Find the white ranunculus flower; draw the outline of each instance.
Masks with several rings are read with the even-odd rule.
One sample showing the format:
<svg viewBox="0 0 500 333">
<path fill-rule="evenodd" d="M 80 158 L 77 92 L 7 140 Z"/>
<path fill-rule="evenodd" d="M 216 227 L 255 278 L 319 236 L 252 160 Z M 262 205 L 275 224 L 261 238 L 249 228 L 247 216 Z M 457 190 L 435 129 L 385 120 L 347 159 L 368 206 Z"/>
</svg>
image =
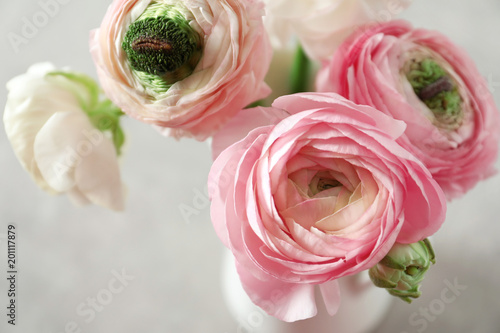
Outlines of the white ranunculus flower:
<svg viewBox="0 0 500 333">
<path fill-rule="evenodd" d="M 266 14 L 264 22 L 275 47 L 280 48 L 288 45 L 295 35 L 309 57 L 316 60 L 328 59 L 344 39 L 361 25 L 371 22 L 384 22 L 393 19 L 414 0 L 264 0 L 266 7 Z"/>
<path fill-rule="evenodd" d="M 117 121 L 122 112 L 106 100 L 99 99 L 100 89 L 93 80 L 84 75 L 68 71 L 59 71 L 51 63 L 39 63 L 30 67 L 26 73 L 12 79 L 7 83 L 8 95 L 4 116 L 5 129 L 14 151 L 21 164 L 41 188 L 53 194 L 67 193 L 74 203 L 80 205 L 92 203 L 114 210 L 124 210 L 124 187 L 121 182 L 118 158 L 120 148 L 123 143 L 123 134 Z"/>
</svg>

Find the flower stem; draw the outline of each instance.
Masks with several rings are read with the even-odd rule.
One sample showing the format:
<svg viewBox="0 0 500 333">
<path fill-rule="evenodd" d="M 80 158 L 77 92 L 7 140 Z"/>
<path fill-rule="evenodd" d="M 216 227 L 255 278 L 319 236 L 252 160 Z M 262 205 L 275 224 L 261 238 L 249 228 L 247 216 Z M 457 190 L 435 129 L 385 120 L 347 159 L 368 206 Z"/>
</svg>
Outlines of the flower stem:
<svg viewBox="0 0 500 333">
<path fill-rule="evenodd" d="M 290 90 L 292 94 L 295 93 L 304 92 L 308 91 L 309 81 L 310 76 L 311 72 L 311 62 L 301 46 L 299 45 L 296 51 L 290 75 Z"/>
</svg>

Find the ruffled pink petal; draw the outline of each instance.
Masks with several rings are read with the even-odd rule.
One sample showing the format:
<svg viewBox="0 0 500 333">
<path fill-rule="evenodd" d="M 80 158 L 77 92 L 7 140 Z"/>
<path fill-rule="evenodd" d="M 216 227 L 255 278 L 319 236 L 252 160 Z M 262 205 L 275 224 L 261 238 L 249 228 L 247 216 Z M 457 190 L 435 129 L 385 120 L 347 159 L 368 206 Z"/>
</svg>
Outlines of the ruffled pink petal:
<svg viewBox="0 0 500 333">
<path fill-rule="evenodd" d="M 263 6 L 262 2 L 229 0 L 223 1 L 183 1 L 182 4 L 191 17 L 191 25 L 203 35 L 203 56 L 191 75 L 173 84 L 166 93 L 159 94 L 151 92 L 144 88 L 134 75 L 126 60 L 126 55 L 121 47 L 121 42 L 130 22 L 135 20 L 149 5 L 149 1 L 125 0 L 115 0 L 108 9 L 99 29 L 93 30 L 90 37 L 90 50 L 95 63 L 100 81 L 107 96 L 126 113 L 133 118 L 162 128 L 161 133 L 177 137 L 186 136 L 204 140 L 216 132 L 240 110 L 253 102 L 265 97 L 270 93 L 270 89 L 264 81 L 272 56 L 272 48 L 262 22 Z"/>
<path fill-rule="evenodd" d="M 275 124 L 288 115 L 285 111 L 275 108 L 271 108 L 255 107 L 257 108 L 243 109 L 224 126 L 217 134 L 213 136 L 211 145 L 212 153 L 212 158 L 215 160 L 220 153 L 229 146 L 242 139 L 252 130 L 258 127 L 266 126 Z"/>
</svg>

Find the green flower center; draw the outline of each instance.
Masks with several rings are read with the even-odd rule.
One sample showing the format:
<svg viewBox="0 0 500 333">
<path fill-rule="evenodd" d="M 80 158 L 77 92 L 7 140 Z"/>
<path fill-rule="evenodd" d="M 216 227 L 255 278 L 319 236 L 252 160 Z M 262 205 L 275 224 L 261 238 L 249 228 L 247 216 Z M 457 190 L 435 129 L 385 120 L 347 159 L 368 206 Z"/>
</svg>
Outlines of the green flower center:
<svg viewBox="0 0 500 333">
<path fill-rule="evenodd" d="M 441 127 L 453 130 L 457 129 L 461 125 L 464 115 L 462 107 L 463 100 L 459 92 L 456 84 L 447 72 L 435 61 L 429 58 L 426 58 L 420 61 L 413 59 L 404 67 L 407 68 L 406 77 L 411 85 L 415 93 L 434 115 L 437 121 L 437 125 Z"/>
<path fill-rule="evenodd" d="M 139 80 L 145 86 L 158 93 L 165 92 L 174 83 L 190 75 L 200 60 L 202 53 L 201 37 L 190 24 L 190 22 L 181 11 L 171 5 L 161 4 L 153 1 L 142 15 L 130 25 L 122 43 L 122 47 L 126 54 L 130 65 Z"/>
</svg>

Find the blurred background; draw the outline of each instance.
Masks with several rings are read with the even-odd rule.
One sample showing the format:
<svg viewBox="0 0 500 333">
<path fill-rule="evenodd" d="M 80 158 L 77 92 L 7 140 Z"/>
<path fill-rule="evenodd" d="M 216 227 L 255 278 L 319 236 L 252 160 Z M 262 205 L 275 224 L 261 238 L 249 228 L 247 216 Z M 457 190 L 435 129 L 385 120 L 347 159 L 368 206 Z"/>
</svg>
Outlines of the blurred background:
<svg viewBox="0 0 500 333">
<path fill-rule="evenodd" d="M 127 333 L 204 332 L 232 333 L 242 331 L 241 326 L 230 314 L 222 297 L 221 271 L 224 249 L 212 229 L 204 186 L 211 163 L 208 144 L 185 139 L 180 141 L 163 137 L 146 125 L 123 117 L 127 140 L 122 162 L 122 178 L 129 190 L 126 211 L 118 214 L 95 206 L 77 208 L 64 196 L 52 197 L 38 189 L 16 159 L 2 127 L 0 137 L 0 287 L 0 332 L 46 333 L 89 332 Z M 480 184 L 464 197 L 450 204 L 446 223 L 433 239 L 438 263 L 430 269 L 422 289 L 424 295 L 410 306 L 396 299 L 382 325 L 372 333 L 436 332 L 477 333 L 500 332 L 500 290 L 498 286 L 500 246 L 500 175 Z M 99 25 L 111 0 L 58 0 L 59 7 L 20 45 L 14 48 L 8 38 L 9 33 L 21 34 L 24 25 L 42 12 L 44 0 L 1 1 L 0 8 L 0 31 L 3 43 L 0 55 L 0 104 L 5 105 L 7 92 L 4 84 L 14 76 L 24 73 L 32 63 L 51 60 L 57 67 L 68 66 L 96 78 L 95 69 L 88 51 L 88 32 Z M 466 49 L 489 84 L 496 101 L 500 106 L 500 2 L 496 0 L 423 0 L 414 2 L 402 16 L 418 27 L 439 30 Z M 5 235 L 9 224 L 16 224 L 18 271 L 17 320 L 15 328 L 7 324 L 7 251 Z M 457 283 L 465 287 L 449 305 L 439 301 L 447 283 Z M 186 217 L 180 211 L 187 207 L 195 208 L 196 213 Z M 246 331 L 261 332 L 261 326 L 247 326 Z M 427 309 L 430 316 L 421 314 Z"/>
</svg>

